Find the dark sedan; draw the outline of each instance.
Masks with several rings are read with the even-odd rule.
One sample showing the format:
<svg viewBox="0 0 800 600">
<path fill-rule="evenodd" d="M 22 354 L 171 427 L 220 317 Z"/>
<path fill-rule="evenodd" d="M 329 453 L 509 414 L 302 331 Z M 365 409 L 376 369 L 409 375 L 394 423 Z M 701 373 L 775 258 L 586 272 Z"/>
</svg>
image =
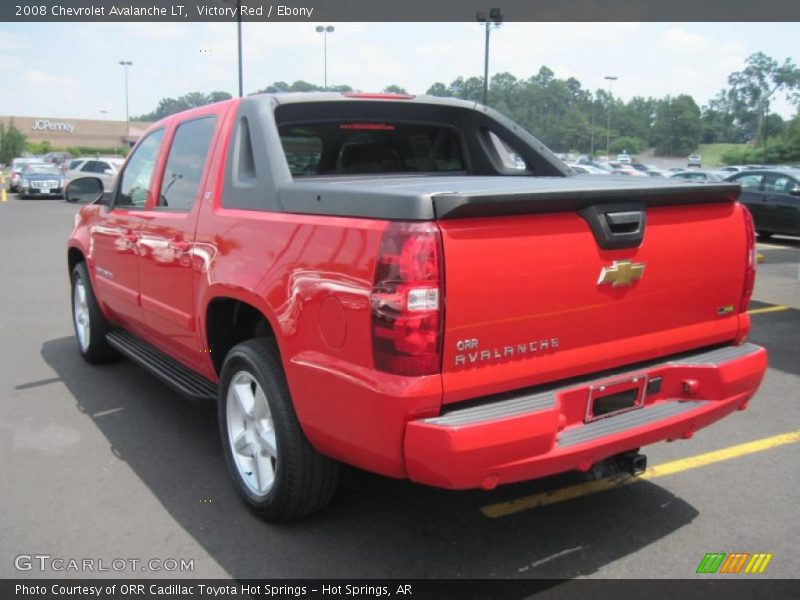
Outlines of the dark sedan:
<svg viewBox="0 0 800 600">
<path fill-rule="evenodd" d="M 800 236 L 800 169 L 792 168 L 781 169 L 764 169 L 740 172 L 728 177 L 726 181 L 738 183 L 743 187 L 740 199 L 749 209 L 753 217 L 758 235 L 765 240 L 775 233 Z"/>
<path fill-rule="evenodd" d="M 20 175 L 18 190 L 18 197 L 21 199 L 32 197 L 63 197 L 63 193 L 65 185 L 64 177 L 59 167 L 51 164 L 30 164 L 23 169 Z"/>
</svg>

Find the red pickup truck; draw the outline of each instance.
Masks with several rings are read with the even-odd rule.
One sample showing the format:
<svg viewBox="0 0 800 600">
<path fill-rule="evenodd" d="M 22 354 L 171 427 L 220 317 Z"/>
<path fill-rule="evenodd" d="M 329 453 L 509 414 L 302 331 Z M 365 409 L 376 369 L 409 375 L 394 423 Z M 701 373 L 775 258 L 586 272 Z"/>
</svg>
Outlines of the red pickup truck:
<svg viewBox="0 0 800 600">
<path fill-rule="evenodd" d="M 100 180 L 84 177 L 69 184 L 68 200 L 84 202 L 67 245 L 74 321 L 79 351 L 90 364 L 126 355 L 188 397 L 217 403 L 222 441 L 235 485 L 251 508 L 270 521 L 297 518 L 326 506 L 335 493 L 339 461 L 388 476 L 451 489 L 485 488 L 614 461 L 635 474 L 646 467 L 638 448 L 658 441 L 691 437 L 696 430 L 748 405 L 766 370 L 766 350 L 745 341 L 751 324 L 746 312 L 755 276 L 755 237 L 749 212 L 737 201 L 739 186 L 575 175 L 527 131 L 493 110 L 473 102 L 402 95 L 322 93 L 254 96 L 213 104 L 169 117 L 152 126 L 132 151 L 111 192 L 104 194 Z"/>
</svg>

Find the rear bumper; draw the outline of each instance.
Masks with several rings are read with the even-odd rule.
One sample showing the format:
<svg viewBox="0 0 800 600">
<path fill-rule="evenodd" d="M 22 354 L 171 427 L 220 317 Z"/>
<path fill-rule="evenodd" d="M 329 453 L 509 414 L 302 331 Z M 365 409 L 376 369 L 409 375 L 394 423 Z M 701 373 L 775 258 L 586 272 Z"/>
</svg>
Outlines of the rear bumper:
<svg viewBox="0 0 800 600">
<path fill-rule="evenodd" d="M 451 489 L 492 488 L 496 485 L 538 478 L 574 469 L 587 470 L 596 462 L 613 455 L 664 440 L 691 437 L 695 431 L 716 421 L 737 409 L 742 410 L 759 386 L 767 366 L 767 350 L 750 343 L 685 355 L 591 380 L 570 383 L 556 388 L 507 396 L 472 407 L 457 409 L 438 417 L 412 421 L 407 426 L 404 447 L 407 472 L 410 479 L 420 483 Z M 585 418 L 592 388 L 642 376 L 660 385 L 651 385 L 640 408 L 588 422 Z"/>
</svg>

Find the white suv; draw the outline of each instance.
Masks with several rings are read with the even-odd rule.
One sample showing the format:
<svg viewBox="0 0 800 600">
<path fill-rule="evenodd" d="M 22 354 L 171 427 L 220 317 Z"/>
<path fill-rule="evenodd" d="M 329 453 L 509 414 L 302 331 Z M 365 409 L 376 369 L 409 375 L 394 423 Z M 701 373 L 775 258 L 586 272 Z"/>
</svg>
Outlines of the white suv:
<svg viewBox="0 0 800 600">
<path fill-rule="evenodd" d="M 67 184 L 75 178 L 90 176 L 96 177 L 102 181 L 106 192 L 112 188 L 114 181 L 124 162 L 124 159 L 117 157 L 110 157 L 108 158 L 80 158 L 69 161 L 67 170 L 65 176 Z"/>
</svg>

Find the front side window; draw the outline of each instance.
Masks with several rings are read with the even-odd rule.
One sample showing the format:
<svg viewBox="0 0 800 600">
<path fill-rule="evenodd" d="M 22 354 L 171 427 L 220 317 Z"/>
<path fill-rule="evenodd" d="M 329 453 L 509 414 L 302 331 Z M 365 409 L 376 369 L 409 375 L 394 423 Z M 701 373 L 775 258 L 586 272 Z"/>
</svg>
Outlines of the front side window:
<svg viewBox="0 0 800 600">
<path fill-rule="evenodd" d="M 143 208 L 146 204 L 151 178 L 163 136 L 163 129 L 159 129 L 144 139 L 131 156 L 123 173 L 119 191 L 114 206 L 122 208 Z"/>
<path fill-rule="evenodd" d="M 189 211 L 196 200 L 216 123 L 216 117 L 210 116 L 192 120 L 179 125 L 174 136 L 161 184 L 159 199 L 157 203 L 157 209 L 176 211 Z"/>
</svg>

